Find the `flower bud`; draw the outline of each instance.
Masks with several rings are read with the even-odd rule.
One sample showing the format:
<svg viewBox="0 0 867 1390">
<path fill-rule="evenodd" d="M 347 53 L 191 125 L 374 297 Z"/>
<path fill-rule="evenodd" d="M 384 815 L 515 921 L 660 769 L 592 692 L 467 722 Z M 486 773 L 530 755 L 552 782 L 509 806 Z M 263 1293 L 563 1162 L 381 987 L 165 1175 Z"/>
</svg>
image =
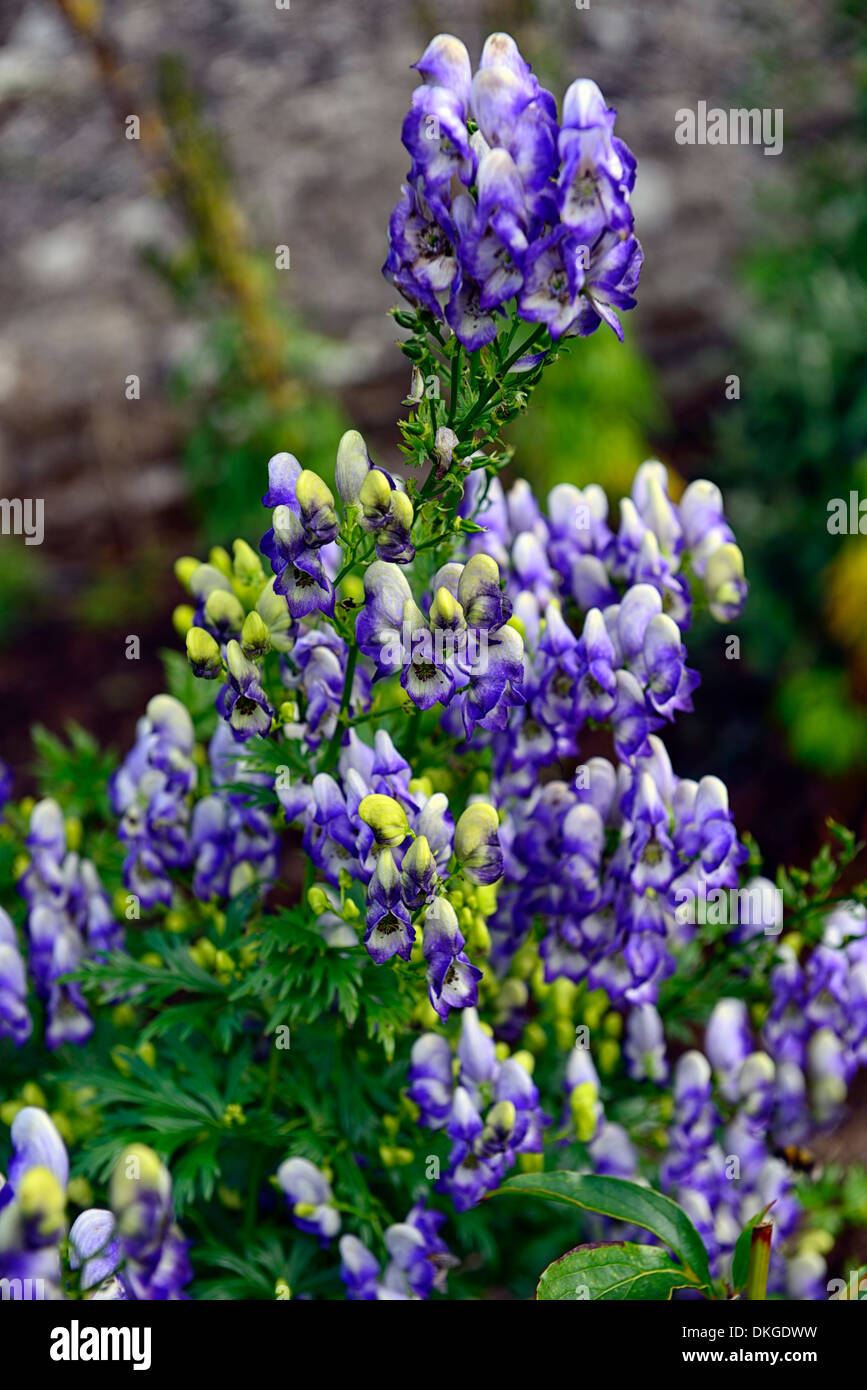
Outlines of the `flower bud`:
<svg viewBox="0 0 867 1390">
<path fill-rule="evenodd" d="M 599 1118 L 598 1091 L 590 1080 L 581 1083 L 572 1090 L 569 1100 L 577 1138 L 584 1143 L 589 1143 L 595 1135 Z"/>
<path fill-rule="evenodd" d="M 456 629 L 464 626 L 463 611 L 456 599 L 446 587 L 440 586 L 436 591 L 429 609 L 429 619 L 431 627 L 446 629 Z"/>
<path fill-rule="evenodd" d="M 498 834 L 499 823 L 496 810 L 489 803 L 480 802 L 469 805 L 457 822 L 454 840 L 455 853 L 465 875 L 472 884 L 488 884 L 500 879 L 503 871 L 503 857 Z"/>
<path fill-rule="evenodd" d="M 153 1193 L 167 1206 L 171 1193 L 171 1181 L 168 1173 L 155 1151 L 139 1142 L 127 1147 L 113 1171 L 110 1182 L 110 1199 L 112 1208 L 122 1227 L 126 1230 L 133 1224 L 128 1215 L 145 1195 Z"/>
<path fill-rule="evenodd" d="M 348 430 L 342 437 L 338 446 L 335 473 L 335 481 L 338 493 L 345 507 L 357 507 L 359 503 L 359 493 L 371 466 L 367 448 L 361 435 L 357 430 Z"/>
<path fill-rule="evenodd" d="M 184 556 L 179 558 L 175 561 L 174 568 L 174 572 L 178 581 L 185 589 L 190 590 L 190 581 L 193 574 L 200 564 L 199 560 L 194 557 L 188 556 Z"/>
<path fill-rule="evenodd" d="M 359 502 L 362 508 L 364 520 L 369 524 L 380 524 L 389 509 L 393 488 L 386 474 L 380 469 L 375 467 L 370 469 L 363 481 L 359 491 Z"/>
<path fill-rule="evenodd" d="M 241 645 L 245 655 L 251 658 L 261 657 L 269 650 L 271 645 L 268 627 L 258 612 L 254 611 L 247 614 L 243 624 L 241 635 Z"/>
<path fill-rule="evenodd" d="M 258 675 L 256 668 L 253 664 L 245 655 L 241 647 L 237 641 L 232 640 L 227 644 L 226 653 L 226 662 L 229 673 L 233 680 L 240 684 Z"/>
<path fill-rule="evenodd" d="M 178 636 L 185 637 L 188 632 L 195 622 L 195 609 L 190 605 L 177 605 L 173 611 L 172 616 L 172 622 L 174 629 Z"/>
<path fill-rule="evenodd" d="M 395 846 L 401 844 L 409 832 L 409 828 L 405 812 L 398 802 L 389 796 L 380 794 L 371 794 L 362 799 L 358 809 L 358 813 L 363 822 L 373 830 L 377 846 Z"/>
<path fill-rule="evenodd" d="M 233 543 L 233 563 L 232 567 L 234 578 L 244 585 L 251 586 L 262 584 L 264 580 L 264 573 L 260 558 L 252 548 L 245 540 L 238 538 Z"/>
<path fill-rule="evenodd" d="M 705 583 L 711 615 L 718 621 L 723 622 L 737 618 L 742 611 L 747 591 L 747 585 L 744 575 L 744 563 L 742 554 L 738 546 L 730 542 L 722 545 L 709 556 L 705 572 Z"/>
<path fill-rule="evenodd" d="M 508 1100 L 502 1100 L 494 1104 L 487 1113 L 485 1125 L 482 1136 L 482 1143 L 500 1148 L 505 1147 L 514 1129 L 516 1120 L 516 1108 L 513 1102 Z"/>
<path fill-rule="evenodd" d="M 206 599 L 215 590 L 233 593 L 231 583 L 224 573 L 211 564 L 196 564 L 189 578 L 188 586 L 191 593 L 195 598 L 201 601 Z"/>
<path fill-rule="evenodd" d="M 221 546 L 215 546 L 210 550 L 208 559 L 209 564 L 213 566 L 229 580 L 232 576 L 232 563 L 231 558 L 225 548 Z"/>
<path fill-rule="evenodd" d="M 65 1206 L 65 1195 L 54 1173 L 46 1167 L 37 1166 L 28 1169 L 19 1182 L 15 1194 L 20 1212 L 25 1222 L 37 1232 L 40 1240 L 50 1241 L 54 1237 L 58 1237 L 64 1228 Z"/>
<path fill-rule="evenodd" d="M 209 632 L 199 627 L 191 627 L 186 636 L 186 649 L 189 662 L 194 674 L 199 678 L 212 679 L 220 675 L 222 668 L 222 660 L 219 645 Z"/>
<path fill-rule="evenodd" d="M 238 599 L 233 593 L 217 589 L 209 594 L 205 604 L 205 616 L 209 624 L 222 634 L 240 632 L 244 619 L 244 610 Z"/>
</svg>

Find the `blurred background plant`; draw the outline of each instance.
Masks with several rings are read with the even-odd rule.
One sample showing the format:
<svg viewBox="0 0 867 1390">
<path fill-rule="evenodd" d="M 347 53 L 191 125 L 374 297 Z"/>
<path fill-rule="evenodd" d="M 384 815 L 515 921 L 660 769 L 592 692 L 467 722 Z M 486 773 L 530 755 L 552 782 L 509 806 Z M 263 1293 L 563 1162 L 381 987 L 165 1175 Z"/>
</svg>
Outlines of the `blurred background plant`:
<svg viewBox="0 0 867 1390">
<path fill-rule="evenodd" d="M 759 231 L 745 258 L 744 277 L 752 308 L 738 336 L 743 388 L 740 404 L 717 419 L 718 481 L 728 491 L 749 561 L 752 595 L 742 629 L 749 662 L 769 689 L 762 715 L 782 719 L 792 757 L 811 770 L 838 776 L 867 766 L 867 545 L 862 534 L 842 538 L 828 533 L 828 502 L 834 497 L 867 496 L 867 282 L 867 48 L 862 27 L 852 28 L 854 97 L 852 110 L 793 149 L 790 178 L 761 196 Z M 840 7 L 841 31 L 859 7 L 849 2 Z"/>
</svg>

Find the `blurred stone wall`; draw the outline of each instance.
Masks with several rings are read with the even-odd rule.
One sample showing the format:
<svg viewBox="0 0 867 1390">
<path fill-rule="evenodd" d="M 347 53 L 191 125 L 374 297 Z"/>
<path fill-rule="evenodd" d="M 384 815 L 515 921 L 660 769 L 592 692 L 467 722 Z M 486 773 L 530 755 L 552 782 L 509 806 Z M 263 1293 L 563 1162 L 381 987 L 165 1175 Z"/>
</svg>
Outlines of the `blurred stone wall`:
<svg viewBox="0 0 867 1390">
<path fill-rule="evenodd" d="M 165 51 L 182 53 L 205 100 L 206 115 L 225 142 L 255 238 L 261 246 L 290 245 L 292 271 L 275 275 L 275 290 L 342 347 L 329 368 L 342 384 L 374 384 L 400 368 L 385 311 L 393 296 L 380 276 L 387 218 L 408 162 L 398 134 L 414 81 L 409 68 L 431 34 L 445 28 L 461 34 L 476 57 L 486 31 L 508 27 L 558 96 L 574 75 L 592 75 L 619 111 L 618 129 L 640 158 L 635 210 L 647 260 L 633 328 L 660 368 L 671 401 L 683 401 L 732 367 L 726 356 L 727 334 L 743 306 L 733 287 L 733 264 L 747 234 L 757 191 L 788 175 L 790 145 L 834 124 L 847 104 L 846 74 L 836 67 L 826 5 L 810 0 L 764 0 L 761 5 L 720 0 L 591 0 L 587 10 L 567 0 L 528 3 L 407 3 L 403 0 L 295 0 L 280 10 L 274 0 L 121 0 L 107 7 L 109 31 L 151 92 L 156 58 Z M 97 80 L 91 55 L 75 42 L 51 0 L 3 0 L 0 24 L 0 245 L 0 489 L 7 495 L 51 495 L 56 522 L 85 534 L 136 510 L 138 517 L 174 504 L 183 485 L 175 462 L 181 421 L 163 391 L 173 365 L 195 348 L 203 333 L 140 260 L 144 246 L 172 247 L 185 234 L 174 213 L 154 194 L 138 145 L 126 140 Z M 764 157 L 760 148 L 677 146 L 673 112 L 700 99 L 719 105 L 785 106 L 786 149 L 779 158 Z M 142 393 L 132 429 L 122 390 L 128 372 L 141 376 Z"/>
</svg>

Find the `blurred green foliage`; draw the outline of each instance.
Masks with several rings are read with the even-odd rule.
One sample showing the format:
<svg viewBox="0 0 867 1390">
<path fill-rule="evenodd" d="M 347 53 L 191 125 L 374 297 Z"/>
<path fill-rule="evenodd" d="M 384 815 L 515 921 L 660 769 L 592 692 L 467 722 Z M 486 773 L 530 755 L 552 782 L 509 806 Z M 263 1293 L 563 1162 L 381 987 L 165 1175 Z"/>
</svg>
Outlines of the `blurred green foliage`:
<svg viewBox="0 0 867 1390">
<path fill-rule="evenodd" d="M 856 490 L 867 497 L 867 283 L 867 36 L 863 23 L 849 24 L 846 5 L 837 15 L 835 41 L 850 50 L 853 104 L 834 129 L 785 151 L 795 163 L 794 175 L 769 186 L 760 212 L 762 232 L 744 268 L 752 300 L 738 351 L 741 399 L 717 421 L 718 459 L 713 475 L 722 487 L 746 559 L 751 595 L 741 627 L 745 657 L 774 686 L 773 710 L 785 725 L 792 755 L 809 767 L 836 775 L 867 764 L 867 551 L 864 538 L 828 534 L 828 500 Z"/>
<path fill-rule="evenodd" d="M 648 435 L 662 430 L 667 422 L 665 407 L 650 367 L 628 340 L 622 344 L 607 329 L 600 329 L 595 335 L 561 347 L 562 361 L 542 379 L 534 394 L 534 413 L 521 415 L 504 433 L 515 450 L 514 472 L 529 479 L 540 496 L 558 482 L 568 481 L 582 487 L 593 481 L 603 486 L 611 499 L 628 493 L 637 465 L 649 455 Z"/>
</svg>

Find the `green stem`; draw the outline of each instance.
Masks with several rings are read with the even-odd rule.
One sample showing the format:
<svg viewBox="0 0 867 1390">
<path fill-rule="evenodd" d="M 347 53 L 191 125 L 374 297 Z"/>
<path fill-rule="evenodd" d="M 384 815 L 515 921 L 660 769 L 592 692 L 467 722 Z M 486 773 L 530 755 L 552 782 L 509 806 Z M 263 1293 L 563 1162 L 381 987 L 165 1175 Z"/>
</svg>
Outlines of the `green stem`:
<svg viewBox="0 0 867 1390">
<path fill-rule="evenodd" d="M 768 1220 L 756 1224 L 752 1229 L 749 1265 L 745 1293 L 745 1298 L 749 1301 L 764 1301 L 766 1297 L 766 1290 L 770 1258 L 773 1229 L 773 1220 Z"/>
<path fill-rule="evenodd" d="M 450 427 L 452 426 L 456 415 L 463 350 L 462 346 L 459 342 L 452 361 L 449 404 L 447 422 Z"/>
<path fill-rule="evenodd" d="M 391 714 L 401 712 L 406 713 L 407 702 L 405 701 L 376 711 L 371 711 L 354 717 L 346 721 L 345 727 L 356 727 L 365 723 L 375 721 L 385 717 Z"/>
<path fill-rule="evenodd" d="M 334 588 L 336 591 L 342 581 L 351 570 L 357 566 L 366 562 L 374 552 L 375 548 L 375 543 L 361 556 L 353 556 L 351 560 L 345 564 L 338 574 L 334 582 Z"/>
</svg>

